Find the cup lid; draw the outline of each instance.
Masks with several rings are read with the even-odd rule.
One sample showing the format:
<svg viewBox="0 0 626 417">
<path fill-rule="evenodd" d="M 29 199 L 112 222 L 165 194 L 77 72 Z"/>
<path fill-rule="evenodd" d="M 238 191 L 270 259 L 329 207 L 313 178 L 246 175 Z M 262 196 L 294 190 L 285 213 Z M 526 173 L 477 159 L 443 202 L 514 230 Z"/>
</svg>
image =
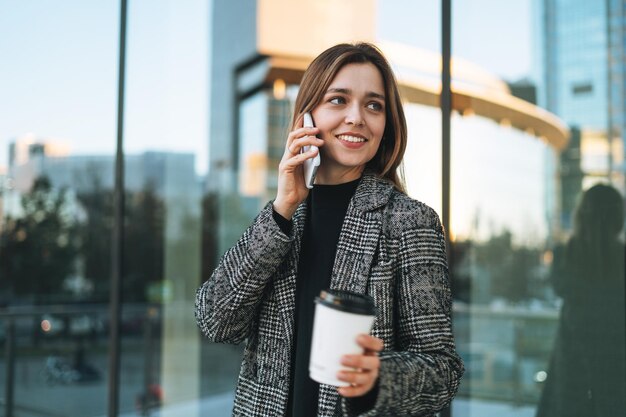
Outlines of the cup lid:
<svg viewBox="0 0 626 417">
<path fill-rule="evenodd" d="M 373 298 L 368 295 L 356 293 L 348 291 L 334 290 L 322 290 L 319 297 L 316 297 L 315 302 L 319 303 L 331 308 L 350 313 L 368 315 L 376 315 L 376 309 Z"/>
</svg>

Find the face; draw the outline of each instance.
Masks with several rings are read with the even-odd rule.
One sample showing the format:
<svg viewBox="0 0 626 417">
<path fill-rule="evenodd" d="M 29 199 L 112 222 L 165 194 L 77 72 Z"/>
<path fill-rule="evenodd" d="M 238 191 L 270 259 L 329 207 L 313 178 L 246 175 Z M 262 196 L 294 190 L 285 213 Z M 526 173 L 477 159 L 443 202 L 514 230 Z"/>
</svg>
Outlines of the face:
<svg viewBox="0 0 626 417">
<path fill-rule="evenodd" d="M 359 178 L 367 163 L 375 156 L 383 136 L 386 121 L 385 110 L 385 93 L 383 79 L 378 69 L 372 63 L 354 63 L 345 65 L 337 74 L 329 86 L 321 102 L 312 112 L 316 127 L 320 129 L 319 137 L 324 140 L 324 146 L 320 149 L 322 161 L 318 171 L 316 182 L 320 184 L 334 184 L 346 182 Z"/>
</svg>

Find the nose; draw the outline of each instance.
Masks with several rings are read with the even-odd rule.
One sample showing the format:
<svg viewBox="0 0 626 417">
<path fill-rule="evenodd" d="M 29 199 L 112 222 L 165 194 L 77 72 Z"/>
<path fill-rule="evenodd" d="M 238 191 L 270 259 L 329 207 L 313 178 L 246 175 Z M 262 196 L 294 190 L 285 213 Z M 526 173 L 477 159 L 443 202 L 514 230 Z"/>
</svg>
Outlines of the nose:
<svg viewBox="0 0 626 417">
<path fill-rule="evenodd" d="M 356 103 L 348 107 L 345 119 L 345 123 L 359 126 L 364 124 L 364 120 L 361 107 Z"/>
</svg>

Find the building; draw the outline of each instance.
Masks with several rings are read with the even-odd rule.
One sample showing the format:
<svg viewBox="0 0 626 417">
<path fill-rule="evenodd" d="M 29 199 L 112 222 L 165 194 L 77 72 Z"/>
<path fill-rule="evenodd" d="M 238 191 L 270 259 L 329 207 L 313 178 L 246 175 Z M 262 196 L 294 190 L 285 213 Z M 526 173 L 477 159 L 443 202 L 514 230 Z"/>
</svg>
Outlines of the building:
<svg viewBox="0 0 626 417">
<path fill-rule="evenodd" d="M 624 99 L 626 92 L 626 58 L 624 48 L 626 40 L 626 3 L 622 0 L 593 1 L 575 0 L 563 1 L 551 0 L 538 0 L 536 17 L 539 21 L 540 36 L 538 48 L 541 52 L 540 63 L 543 89 L 540 93 L 540 101 L 547 109 L 560 117 L 578 132 L 579 140 L 570 142 L 571 149 L 561 158 L 562 180 L 568 184 L 561 187 L 560 208 L 563 229 L 567 230 L 573 207 L 571 203 L 580 191 L 599 181 L 609 181 L 623 192 L 625 188 L 624 179 L 624 142 L 626 138 L 626 104 Z M 582 173 L 577 186 L 573 186 L 571 175 L 573 164 L 579 161 Z"/>
<path fill-rule="evenodd" d="M 14 180 L 13 189 L 22 193 L 27 192 L 36 178 L 47 175 L 54 187 L 71 189 L 77 192 L 91 190 L 96 182 L 101 189 L 114 189 L 115 156 L 103 154 L 87 155 L 72 155 L 68 147 L 60 141 L 40 138 L 30 135 L 14 139 L 9 146 L 9 164 L 7 176 Z M 158 195 L 166 193 L 174 174 L 176 186 L 186 183 L 196 183 L 194 168 L 195 154 L 149 151 L 144 153 L 127 155 L 125 161 L 125 186 L 128 191 L 140 191 L 149 184 Z"/>
</svg>

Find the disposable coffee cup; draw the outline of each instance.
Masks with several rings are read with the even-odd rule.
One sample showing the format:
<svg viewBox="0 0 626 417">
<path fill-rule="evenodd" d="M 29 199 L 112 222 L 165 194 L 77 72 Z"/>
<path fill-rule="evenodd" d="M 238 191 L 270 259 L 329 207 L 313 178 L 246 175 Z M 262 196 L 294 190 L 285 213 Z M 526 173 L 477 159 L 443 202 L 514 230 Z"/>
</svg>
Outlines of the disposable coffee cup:
<svg viewBox="0 0 626 417">
<path fill-rule="evenodd" d="M 336 375 L 341 370 L 353 370 L 341 365 L 341 356 L 348 354 L 363 354 L 363 349 L 357 344 L 356 339 L 359 334 L 370 332 L 376 313 L 374 301 L 370 296 L 345 291 L 331 290 L 321 291 L 320 296 L 315 299 L 316 303 L 309 368 L 310 377 L 320 383 L 336 386 L 350 386 L 347 382 L 338 380 Z"/>
</svg>

